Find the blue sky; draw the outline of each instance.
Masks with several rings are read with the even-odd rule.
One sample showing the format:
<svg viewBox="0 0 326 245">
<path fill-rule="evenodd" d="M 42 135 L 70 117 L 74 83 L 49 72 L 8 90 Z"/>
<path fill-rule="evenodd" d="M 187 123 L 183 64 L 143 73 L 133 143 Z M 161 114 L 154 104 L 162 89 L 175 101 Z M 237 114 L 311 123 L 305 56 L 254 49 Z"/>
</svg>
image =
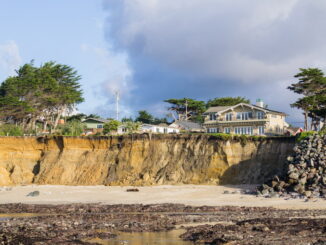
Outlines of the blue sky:
<svg viewBox="0 0 326 245">
<path fill-rule="evenodd" d="M 163 99 L 189 97 L 205 100 L 216 97 L 229 96 L 245 96 L 253 102 L 258 98 L 262 98 L 272 109 L 283 111 L 290 115 L 288 122 L 302 122 L 301 112 L 290 108 L 289 104 L 294 102 L 297 96 L 285 88 L 294 81 L 293 76 L 300 67 L 318 67 L 326 71 L 326 33 L 323 28 L 326 24 L 326 1 L 282 0 L 177 0 L 58 0 L 54 1 L 46 0 L 2 0 L 0 4 L 0 81 L 11 75 L 17 67 L 33 59 L 37 65 L 52 60 L 75 67 L 82 77 L 81 81 L 86 101 L 78 106 L 79 111 L 86 113 L 97 113 L 104 117 L 114 117 L 114 92 L 119 90 L 121 94 L 121 115 L 126 116 L 135 115 L 138 110 L 146 109 L 155 114 L 164 116 L 167 104 L 162 103 Z"/>
</svg>

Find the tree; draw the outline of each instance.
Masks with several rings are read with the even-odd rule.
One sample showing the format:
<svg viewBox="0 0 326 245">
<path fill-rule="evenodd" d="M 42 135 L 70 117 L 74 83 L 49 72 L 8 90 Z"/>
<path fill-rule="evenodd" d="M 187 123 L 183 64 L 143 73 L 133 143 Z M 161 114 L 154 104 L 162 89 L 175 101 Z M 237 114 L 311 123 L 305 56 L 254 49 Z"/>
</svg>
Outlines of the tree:
<svg viewBox="0 0 326 245">
<path fill-rule="evenodd" d="M 239 97 L 240 96 L 236 97 L 221 97 L 212 99 L 207 102 L 207 107 L 218 106 L 232 106 L 236 105 L 240 103 L 243 103 L 250 104 L 250 100 L 243 97 Z"/>
<path fill-rule="evenodd" d="M 301 94 L 304 96 L 291 105 L 292 107 L 296 107 L 303 110 L 304 118 L 305 122 L 304 125 L 304 129 L 308 131 L 308 117 L 312 118 L 312 125 L 316 130 L 318 122 L 322 120 L 325 122 L 326 120 L 325 110 L 326 92 L 326 79 L 323 72 L 317 68 L 306 68 L 308 69 L 299 68 L 300 72 L 293 77 L 300 79 L 297 83 L 294 83 L 289 86 L 288 89 L 296 93 Z"/>
<path fill-rule="evenodd" d="M 64 113 L 72 110 L 76 104 L 83 102 L 81 86 L 78 82 L 81 78 L 74 69 L 66 65 L 58 64 L 54 62 L 47 62 L 39 67 L 35 67 L 33 61 L 22 66 L 16 71 L 16 75 L 8 78 L 0 85 L 0 116 L 3 121 L 15 123 L 25 128 L 35 129 L 35 124 L 38 119 L 44 122 L 44 128 L 47 128 L 48 122 L 54 130 L 57 126 L 59 120 Z"/>
<path fill-rule="evenodd" d="M 72 116 L 66 117 L 66 121 L 68 122 L 73 121 L 80 121 L 80 122 L 87 117 L 85 114 L 81 113 L 73 115 Z"/>
<path fill-rule="evenodd" d="M 132 117 L 126 118 L 128 117 L 125 117 L 121 119 L 121 122 L 124 122 L 122 123 L 130 121 L 133 122 L 133 121 Z"/>
<path fill-rule="evenodd" d="M 133 133 L 138 131 L 140 128 L 141 124 L 140 122 L 136 122 L 128 121 L 123 124 L 126 128 L 129 133 Z"/>
<path fill-rule="evenodd" d="M 135 120 L 136 122 L 140 122 L 149 124 L 153 123 L 154 119 L 154 117 L 149 113 L 145 110 L 140 110 L 142 111 L 138 111 L 138 115 Z"/>
<path fill-rule="evenodd" d="M 200 101 L 188 98 L 185 98 L 181 99 L 170 99 L 163 101 L 170 104 L 170 106 L 168 109 L 175 113 L 177 117 L 173 114 L 172 114 L 175 120 L 186 120 L 197 121 L 199 120 L 197 119 L 202 117 L 202 113 L 206 110 L 206 106 L 204 101 Z"/>
<path fill-rule="evenodd" d="M 59 126 L 58 127 L 57 133 L 62 134 L 60 135 L 71 136 L 79 136 L 83 133 L 86 128 L 86 125 L 79 121 L 71 121 Z"/>
<path fill-rule="evenodd" d="M 119 121 L 115 120 L 110 120 L 109 122 L 104 124 L 103 129 L 103 133 L 106 134 L 107 134 L 113 131 L 117 131 L 119 126 L 120 126 L 121 123 Z"/>
</svg>

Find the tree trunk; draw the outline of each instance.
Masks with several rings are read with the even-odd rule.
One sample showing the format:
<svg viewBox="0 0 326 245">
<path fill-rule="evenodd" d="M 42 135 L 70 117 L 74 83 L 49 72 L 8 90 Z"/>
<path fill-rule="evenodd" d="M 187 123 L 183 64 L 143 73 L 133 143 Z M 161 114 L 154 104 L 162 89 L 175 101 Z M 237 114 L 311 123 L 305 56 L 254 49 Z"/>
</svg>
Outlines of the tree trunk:
<svg viewBox="0 0 326 245">
<path fill-rule="evenodd" d="M 308 131 L 308 112 L 306 111 L 304 111 L 304 130 L 307 131 Z"/>
<path fill-rule="evenodd" d="M 58 114 L 57 114 L 53 127 L 54 131 L 55 130 L 58 124 L 59 120 L 63 113 L 66 109 L 66 106 L 61 107 L 63 108 L 58 109 Z"/>
</svg>

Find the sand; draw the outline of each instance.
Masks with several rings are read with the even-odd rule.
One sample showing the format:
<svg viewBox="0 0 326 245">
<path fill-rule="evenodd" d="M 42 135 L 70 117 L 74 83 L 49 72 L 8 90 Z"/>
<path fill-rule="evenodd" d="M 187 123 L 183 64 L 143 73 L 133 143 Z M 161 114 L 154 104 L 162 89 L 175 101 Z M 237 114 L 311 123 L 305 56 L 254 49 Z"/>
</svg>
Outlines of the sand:
<svg viewBox="0 0 326 245">
<path fill-rule="evenodd" d="M 315 199 L 307 201 L 303 199 L 286 200 L 283 198 L 268 198 L 258 197 L 251 195 L 239 194 L 242 189 L 252 189 L 256 186 L 215 186 L 193 185 L 181 185 L 173 186 L 165 185 L 157 186 L 137 187 L 140 192 L 127 192 L 127 188 L 136 188 L 134 187 L 102 186 L 69 186 L 47 185 L 29 185 L 25 186 L 0 187 L 0 204 L 15 203 L 38 204 L 56 204 L 79 203 L 127 204 L 151 204 L 172 203 L 199 206 L 205 205 L 212 206 L 235 206 L 258 207 L 273 207 L 283 209 L 326 209 L 326 199 Z M 34 197 L 26 196 L 33 191 L 39 191 L 41 195 Z M 237 192 L 234 194 L 224 194 L 224 191 Z"/>
</svg>

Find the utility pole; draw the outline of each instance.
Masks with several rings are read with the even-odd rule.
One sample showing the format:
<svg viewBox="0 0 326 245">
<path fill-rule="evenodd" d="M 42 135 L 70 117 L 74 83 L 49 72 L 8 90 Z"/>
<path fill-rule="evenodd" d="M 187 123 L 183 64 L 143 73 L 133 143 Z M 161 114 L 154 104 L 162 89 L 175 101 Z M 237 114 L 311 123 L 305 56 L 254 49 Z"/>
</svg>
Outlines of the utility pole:
<svg viewBox="0 0 326 245">
<path fill-rule="evenodd" d="M 119 105 L 120 95 L 118 89 L 115 93 L 116 101 L 116 120 L 119 121 Z"/>
</svg>

